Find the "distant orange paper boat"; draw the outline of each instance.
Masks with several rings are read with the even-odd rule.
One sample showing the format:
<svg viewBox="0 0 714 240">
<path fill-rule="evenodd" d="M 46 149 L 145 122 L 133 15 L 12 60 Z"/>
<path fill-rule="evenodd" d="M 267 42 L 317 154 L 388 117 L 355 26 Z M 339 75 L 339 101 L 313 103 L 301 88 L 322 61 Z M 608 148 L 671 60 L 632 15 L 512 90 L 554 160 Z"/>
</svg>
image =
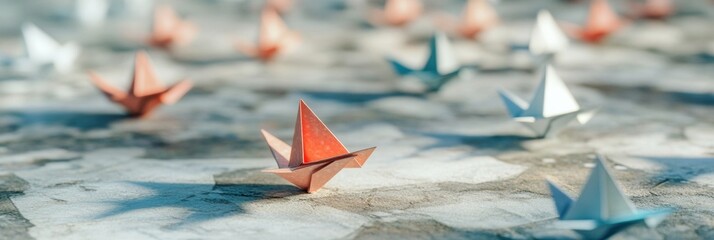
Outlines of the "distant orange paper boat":
<svg viewBox="0 0 714 240">
<path fill-rule="evenodd" d="M 619 18 L 617 14 L 608 3 L 608 0 L 592 0 L 591 3 L 588 19 L 585 25 L 581 27 L 570 24 L 564 24 L 564 30 L 574 37 L 586 42 L 595 43 L 600 42 L 608 36 L 621 28 L 625 24 L 624 21 Z"/>
<path fill-rule="evenodd" d="M 350 153 L 327 127 L 302 100 L 300 100 L 292 146 L 287 144 L 263 129 L 261 131 L 273 154 L 279 168 L 263 171 L 276 174 L 300 188 L 310 193 L 314 193 L 322 187 L 343 168 L 359 168 L 365 163 L 376 147 L 369 148 Z"/>
<path fill-rule="evenodd" d="M 114 87 L 99 76 L 93 72 L 89 72 L 90 78 L 97 87 L 111 100 L 123 106 L 127 111 L 129 115 L 136 116 L 143 116 L 148 114 L 162 104 L 171 104 L 176 102 L 191 89 L 192 85 L 188 80 L 184 80 L 170 87 L 165 87 L 158 81 L 150 64 L 148 56 L 145 52 L 138 52 L 136 55 L 132 83 L 128 92 L 125 92 Z"/>
<path fill-rule="evenodd" d="M 491 4 L 488 0 L 468 0 L 464 9 L 460 21 L 453 19 L 443 18 L 442 23 L 445 27 L 453 29 L 453 31 L 466 38 L 475 38 L 482 32 L 498 24 L 499 20 L 498 14 Z"/>
<path fill-rule="evenodd" d="M 386 0 L 385 6 L 383 10 L 374 10 L 370 17 L 372 21 L 378 24 L 396 26 L 403 26 L 412 21 L 416 19 L 422 12 L 422 3 L 418 0 Z"/>
<path fill-rule="evenodd" d="M 256 44 L 248 43 L 244 41 L 237 41 L 235 47 L 236 45 L 237 50 L 249 56 L 260 59 L 264 61 L 268 61 L 274 58 L 279 53 L 297 44 L 300 38 L 298 34 L 288 28 L 285 24 L 276 10 L 267 6 L 262 12 L 258 39 Z"/>
<path fill-rule="evenodd" d="M 149 40 L 149 44 L 159 47 L 169 47 L 173 45 L 182 45 L 190 43 L 196 35 L 197 29 L 192 23 L 180 19 L 175 11 L 170 7 L 166 5 L 162 5 L 157 7 L 154 13 L 154 19 L 151 36 Z"/>
</svg>

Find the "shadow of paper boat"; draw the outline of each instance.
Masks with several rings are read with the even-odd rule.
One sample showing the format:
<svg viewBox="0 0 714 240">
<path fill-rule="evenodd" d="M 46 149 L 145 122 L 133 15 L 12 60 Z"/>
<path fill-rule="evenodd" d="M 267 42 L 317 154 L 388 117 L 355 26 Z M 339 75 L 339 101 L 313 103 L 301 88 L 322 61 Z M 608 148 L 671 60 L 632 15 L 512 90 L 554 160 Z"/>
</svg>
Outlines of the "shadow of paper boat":
<svg viewBox="0 0 714 240">
<path fill-rule="evenodd" d="M 144 196 L 108 202 L 108 204 L 113 205 L 111 209 L 96 216 L 95 219 L 100 219 L 127 214 L 137 211 L 162 208 L 174 208 L 186 212 L 185 216 L 169 228 L 180 227 L 187 224 L 198 223 L 214 219 L 245 213 L 243 206 L 249 203 L 269 199 L 280 198 L 304 193 L 301 190 L 291 185 L 259 184 L 223 184 L 219 185 L 195 183 L 171 183 L 149 182 L 128 182 L 151 192 Z"/>
<path fill-rule="evenodd" d="M 693 179 L 703 175 L 714 173 L 714 157 L 679 157 L 671 156 L 673 157 L 666 156 L 662 157 L 644 156 L 634 156 L 634 157 L 656 165 L 659 167 L 652 179 L 659 182 L 659 184 L 666 182 L 672 184 L 685 184 Z"/>
<path fill-rule="evenodd" d="M 83 112 L 61 111 L 16 111 L 14 112 L 6 112 L 0 113 L 0 116 L 12 116 L 10 117 L 20 118 L 19 127 L 34 125 L 53 126 L 62 126 L 80 129 L 81 130 L 87 130 L 107 128 L 113 123 L 122 120 L 127 119 L 127 115 L 120 113 L 99 113 Z"/>
<path fill-rule="evenodd" d="M 522 145 L 523 142 L 535 139 L 527 136 L 511 135 L 468 135 L 452 133 L 441 133 L 419 132 L 414 132 L 417 134 L 438 139 L 440 141 L 434 144 L 424 147 L 424 149 L 440 148 L 463 144 L 468 145 L 481 150 L 508 151 L 516 151 L 525 150 Z"/>
</svg>

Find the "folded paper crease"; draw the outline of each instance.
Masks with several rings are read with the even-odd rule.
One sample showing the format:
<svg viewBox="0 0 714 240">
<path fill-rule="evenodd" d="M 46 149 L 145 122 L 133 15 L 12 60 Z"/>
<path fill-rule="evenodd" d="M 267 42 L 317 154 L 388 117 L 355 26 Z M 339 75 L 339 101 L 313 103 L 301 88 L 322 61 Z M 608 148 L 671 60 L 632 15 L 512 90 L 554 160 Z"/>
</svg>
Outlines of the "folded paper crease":
<svg viewBox="0 0 714 240">
<path fill-rule="evenodd" d="M 361 168 L 374 150 L 374 147 L 353 152 L 349 152 L 327 127 L 301 99 L 299 106 L 292 146 L 286 143 L 265 130 L 261 131 L 278 165 L 278 169 L 263 170 L 266 172 L 273 173 L 292 183 L 298 187 L 311 193 L 316 192 L 340 171 L 344 168 Z"/>
</svg>

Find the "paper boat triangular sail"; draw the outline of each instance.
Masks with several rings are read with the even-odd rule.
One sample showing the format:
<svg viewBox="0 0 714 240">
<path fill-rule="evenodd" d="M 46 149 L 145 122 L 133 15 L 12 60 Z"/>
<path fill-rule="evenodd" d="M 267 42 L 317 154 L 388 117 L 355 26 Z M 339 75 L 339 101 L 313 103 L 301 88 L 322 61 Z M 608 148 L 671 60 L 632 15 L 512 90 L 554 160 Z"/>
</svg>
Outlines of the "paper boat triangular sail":
<svg viewBox="0 0 714 240">
<path fill-rule="evenodd" d="M 608 36 L 622 27 L 624 23 L 618 16 L 616 12 L 612 8 L 608 2 L 608 0 L 592 0 L 590 7 L 588 18 L 584 26 L 580 27 L 573 26 L 569 26 L 568 31 L 572 36 L 586 42 L 599 42 L 603 40 Z"/>
<path fill-rule="evenodd" d="M 277 45 L 281 41 L 285 34 L 289 32 L 288 28 L 285 23 L 281 18 L 279 14 L 275 10 L 270 8 L 265 8 L 261 17 L 260 26 L 259 31 L 258 42 L 268 45 Z"/>
<path fill-rule="evenodd" d="M 452 23 L 455 27 L 454 31 L 463 37 L 468 38 L 475 38 L 482 32 L 498 24 L 499 20 L 498 14 L 489 1 L 490 0 L 468 0 L 464 8 L 460 21 L 456 23 Z"/>
<path fill-rule="evenodd" d="M 62 46 L 55 40 L 46 33 L 33 24 L 25 24 L 22 29 L 23 33 L 23 39 L 25 43 L 25 50 L 30 59 L 37 62 L 50 63 L 53 61 L 57 52 Z"/>
<path fill-rule="evenodd" d="M 23 39 L 25 44 L 25 50 L 27 57 L 31 63 L 37 66 L 48 65 L 52 65 L 58 72 L 69 72 L 73 67 L 74 63 L 79 55 L 80 49 L 79 45 L 72 42 L 61 44 L 55 40 L 35 25 L 30 23 L 28 23 L 22 26 Z"/>
<path fill-rule="evenodd" d="M 541 76 L 541 81 L 535 92 L 529 104 L 522 99 L 504 90 L 498 92 L 509 113 L 513 119 L 523 124 L 532 130 L 540 137 L 546 136 L 563 128 L 573 120 L 577 120 L 581 124 L 587 123 L 594 113 L 594 110 L 582 110 L 571 93 L 552 67 L 547 65 Z"/>
<path fill-rule="evenodd" d="M 424 71 L 433 72 L 443 75 L 448 74 L 455 71 L 459 69 L 460 67 L 454 55 L 453 50 L 450 43 L 448 39 L 443 33 L 440 33 L 434 36 L 433 36 L 429 43 L 429 48 L 430 50 L 429 57 L 423 68 Z"/>
<path fill-rule="evenodd" d="M 549 181 L 547 183 L 553 197 L 560 220 L 558 226 L 574 230 L 588 239 L 604 239 L 616 233 L 626 227 L 643 221 L 648 227 L 654 227 L 672 211 L 667 209 L 652 211 L 638 211 L 632 203 L 623 193 L 605 166 L 603 156 L 598 156 L 596 165 L 576 201 L 571 198 L 553 183 Z"/>
<path fill-rule="evenodd" d="M 297 167 L 303 164 L 314 162 L 349 153 L 348 151 L 334 135 L 304 102 L 301 101 L 298 112 L 298 116 L 296 121 L 295 132 L 292 145 L 298 150 L 291 153 L 290 167 Z"/>
<path fill-rule="evenodd" d="M 549 59 L 555 54 L 562 51 L 568 47 L 569 43 L 567 36 L 563 33 L 551 14 L 545 10 L 541 10 L 538 14 L 536 24 L 531 34 L 529 45 L 529 50 L 533 55 Z"/>
<path fill-rule="evenodd" d="M 274 58 L 278 53 L 282 52 L 298 43 L 300 39 L 299 35 L 287 27 L 277 11 L 277 10 L 267 7 L 262 11 L 258 37 L 257 42 L 253 44 L 241 41 L 236 42 L 236 46 L 237 50 L 247 55 L 264 61 L 268 61 Z"/>
<path fill-rule="evenodd" d="M 431 91 L 435 91 L 439 89 L 447 82 L 456 76 L 461 68 L 459 63 L 455 56 L 448 38 L 442 33 L 437 33 L 429 40 L 429 56 L 422 68 L 413 68 L 405 65 L 394 59 L 388 59 L 397 74 L 401 76 L 412 76 L 418 78 L 422 83 L 426 85 L 427 89 Z"/>
<path fill-rule="evenodd" d="M 192 23 L 180 19 L 174 9 L 167 5 L 159 5 L 155 10 L 151 36 L 148 43 L 158 47 L 169 47 L 175 45 L 183 45 L 191 42 L 195 36 L 197 29 Z"/>
<path fill-rule="evenodd" d="M 269 146 L 279 168 L 266 171 L 284 178 L 300 188 L 312 193 L 318 190 L 343 168 L 359 168 L 364 164 L 375 148 L 370 148 L 354 152 L 349 152 L 335 136 L 305 103 L 301 100 L 299 105 L 292 147 L 263 129 L 262 133 Z"/>
<path fill-rule="evenodd" d="M 521 116 L 525 116 L 539 118 L 546 118 L 560 115 L 572 112 L 578 111 L 580 108 L 572 94 L 564 83 L 551 66 L 547 66 L 541 81 L 534 94 L 527 109 L 522 112 Z"/>
<path fill-rule="evenodd" d="M 166 87 L 161 84 L 156 77 L 150 64 L 148 56 L 143 52 L 136 53 L 134 71 L 130 88 L 127 92 L 120 90 L 112 85 L 96 74 L 90 72 L 90 78 L 99 89 L 112 100 L 123 106 L 131 116 L 142 116 L 149 113 L 162 104 L 172 104 L 179 100 L 193 86 L 188 80 L 184 80 L 170 87 Z"/>
<path fill-rule="evenodd" d="M 617 14 L 614 10 L 610 5 L 608 0 L 593 0 L 590 9 L 590 13 L 587 20 L 586 25 L 587 29 L 594 31 L 607 31 L 613 28 L 613 26 L 620 24 L 620 20 Z"/>
<path fill-rule="evenodd" d="M 619 188 L 615 183 L 612 177 L 605 167 L 602 159 L 599 157 L 597 163 L 591 175 L 582 190 L 578 201 L 574 202 L 563 217 L 565 219 L 585 219 L 595 217 L 602 219 L 615 218 L 630 215 L 635 213 L 635 206 L 627 199 Z"/>
</svg>

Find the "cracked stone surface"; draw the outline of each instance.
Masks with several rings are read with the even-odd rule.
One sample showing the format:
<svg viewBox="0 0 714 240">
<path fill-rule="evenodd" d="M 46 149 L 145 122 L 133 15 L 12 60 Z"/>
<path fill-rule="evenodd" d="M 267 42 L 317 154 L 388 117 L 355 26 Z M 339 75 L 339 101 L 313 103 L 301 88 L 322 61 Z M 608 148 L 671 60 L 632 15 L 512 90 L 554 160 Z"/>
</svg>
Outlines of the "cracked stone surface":
<svg viewBox="0 0 714 240">
<path fill-rule="evenodd" d="M 558 20 L 583 21 L 586 6 L 555 1 L 499 1 L 502 24 L 473 41 L 451 36 L 458 58 L 468 67 L 438 92 L 425 94 L 399 91 L 404 80 L 395 77 L 384 58 L 389 56 L 415 63 L 423 61 L 426 41 L 436 26 L 432 20 L 438 10 L 459 13 L 461 1 L 428 1 L 428 14 L 404 29 L 372 27 L 363 20 L 368 6 L 380 1 L 300 1 L 300 6 L 284 15 L 288 25 L 302 33 L 302 45 L 268 65 L 239 56 L 232 48 L 233 40 L 254 38 L 260 4 L 252 1 L 167 1 L 202 28 L 195 43 L 171 50 L 147 49 L 160 80 L 169 83 L 189 77 L 196 85 L 182 100 L 142 119 L 127 118 L 91 85 L 85 70 L 94 70 L 118 86 L 128 86 L 132 57 L 150 23 L 146 15 L 128 15 L 115 0 L 106 26 L 96 29 L 80 28 L 72 19 L 72 1 L 0 1 L 0 53 L 4 56 L 22 56 L 21 22 L 32 21 L 62 41 L 75 40 L 84 46 L 75 71 L 65 74 L 43 71 L 31 74 L 11 71 L 0 64 L 0 239 L 430 239 L 578 239 L 577 233 L 552 226 L 557 217 L 544 180 L 548 178 L 576 197 L 598 152 L 607 156 L 606 162 L 627 196 L 641 209 L 668 207 L 677 210 L 653 230 L 639 224 L 623 230 L 611 239 L 714 239 L 714 71 L 712 54 L 714 7 L 706 1 L 678 0 L 678 14 L 666 21 L 634 22 L 598 46 L 575 42 L 554 60 L 554 66 L 582 106 L 600 108 L 596 116 L 585 126 L 571 126 L 552 138 L 536 139 L 526 128 L 510 120 L 496 92 L 504 88 L 528 97 L 537 83 L 535 66 L 528 54 L 510 47 L 525 44 L 538 8 L 548 8 Z M 344 169 L 319 192 L 308 195 L 277 176 L 260 171 L 276 166 L 259 130 L 264 127 L 282 139 L 291 140 L 298 100 L 303 98 L 350 150 L 378 147 L 363 169 Z M 612 1 L 621 11 L 626 2 Z"/>
</svg>

